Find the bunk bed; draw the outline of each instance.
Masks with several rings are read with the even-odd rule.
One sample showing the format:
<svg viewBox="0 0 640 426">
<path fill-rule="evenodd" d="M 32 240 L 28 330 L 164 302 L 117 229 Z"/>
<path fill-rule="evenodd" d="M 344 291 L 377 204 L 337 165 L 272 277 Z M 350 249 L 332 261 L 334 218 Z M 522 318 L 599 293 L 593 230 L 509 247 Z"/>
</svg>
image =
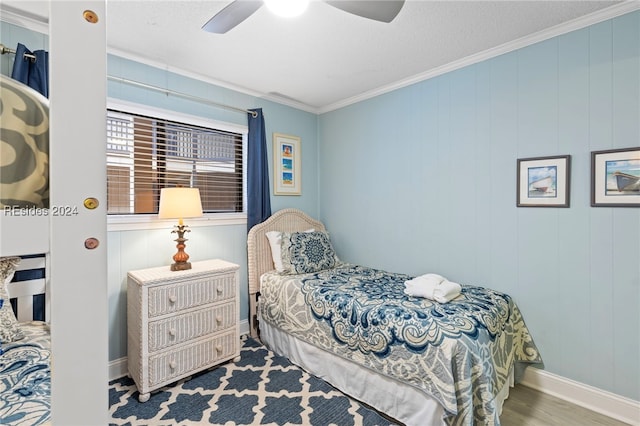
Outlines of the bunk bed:
<svg viewBox="0 0 640 426">
<path fill-rule="evenodd" d="M 41 425 L 50 423 L 50 385 L 51 374 L 50 361 L 49 294 L 48 288 L 49 218 L 48 134 L 49 129 L 48 100 L 33 89 L 6 76 L 0 75 L 0 189 L 0 419 L 0 425 Z"/>
<path fill-rule="evenodd" d="M 248 268 L 252 335 L 258 336 L 266 346 L 339 389 L 397 420 L 409 425 L 448 425 L 498 424 L 503 402 L 507 398 L 510 386 L 520 379 L 527 365 L 541 363 L 541 359 L 517 306 L 508 295 L 481 287 L 464 285 L 458 297 L 446 303 L 439 303 L 429 299 L 409 296 L 404 293 L 405 283 L 414 277 L 341 262 L 335 254 L 324 224 L 295 209 L 284 209 L 252 228 L 248 235 Z M 313 252 L 312 259 L 297 259 L 308 247 Z"/>
<path fill-rule="evenodd" d="M 50 334 L 48 318 L 48 307 L 46 267 L 47 256 L 43 255 L 11 256 L 0 258 L 0 288 L 0 321 L 1 325 L 0 338 L 0 425 L 41 425 L 50 423 Z"/>
</svg>

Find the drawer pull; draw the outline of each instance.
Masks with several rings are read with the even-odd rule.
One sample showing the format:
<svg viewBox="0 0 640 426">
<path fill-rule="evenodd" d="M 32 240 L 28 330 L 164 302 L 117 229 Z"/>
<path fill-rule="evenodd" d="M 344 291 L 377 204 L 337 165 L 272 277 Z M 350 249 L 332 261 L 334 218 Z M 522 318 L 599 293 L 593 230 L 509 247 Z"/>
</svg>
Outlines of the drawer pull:
<svg viewBox="0 0 640 426">
<path fill-rule="evenodd" d="M 217 288 L 217 292 L 221 294 L 222 292 L 223 294 L 223 287 L 222 285 L 218 285 Z"/>
<path fill-rule="evenodd" d="M 169 297 L 169 301 L 172 303 L 175 303 L 177 299 L 178 298 L 174 295 L 170 295 Z"/>
<path fill-rule="evenodd" d="M 218 315 L 217 317 L 216 315 L 216 321 L 219 325 L 220 324 L 224 321 L 223 320 L 222 316 Z"/>
<path fill-rule="evenodd" d="M 169 365 L 172 370 L 176 368 L 177 364 L 175 361 L 171 361 L 169 364 Z"/>
<path fill-rule="evenodd" d="M 219 353 L 221 353 L 223 349 L 221 345 L 217 345 L 216 347 L 216 351 Z"/>
<path fill-rule="evenodd" d="M 169 335 L 173 337 L 176 335 L 176 330 L 173 328 L 172 327 L 169 331 Z"/>
</svg>

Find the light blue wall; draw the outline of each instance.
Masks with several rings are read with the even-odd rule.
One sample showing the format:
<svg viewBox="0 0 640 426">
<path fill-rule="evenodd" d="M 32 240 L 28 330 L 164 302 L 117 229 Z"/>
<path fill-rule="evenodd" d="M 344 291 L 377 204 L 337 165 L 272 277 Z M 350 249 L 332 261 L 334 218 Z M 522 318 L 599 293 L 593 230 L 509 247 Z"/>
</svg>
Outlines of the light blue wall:
<svg viewBox="0 0 640 426">
<path fill-rule="evenodd" d="M 319 214 L 318 206 L 317 115 L 306 112 L 174 73 L 109 54 L 107 74 L 209 99 L 215 102 L 244 109 L 262 108 L 265 119 L 270 168 L 273 160 L 271 135 L 275 132 L 299 136 L 301 140 L 302 156 L 302 196 L 271 196 L 272 211 L 290 207 L 298 208 L 315 217 Z M 109 360 L 113 361 L 127 355 L 126 271 L 169 264 L 175 251 L 175 245 L 169 229 L 150 229 L 148 230 L 109 231 L 108 239 Z M 246 241 L 246 225 L 227 225 L 221 226 L 195 227 L 189 236 L 188 249 L 192 261 L 214 258 L 222 258 L 240 265 L 241 297 L 240 320 L 248 320 L 248 311 Z M 130 102 L 239 125 L 247 125 L 245 114 L 209 106 L 114 81 L 108 81 L 108 96 L 113 99 Z M 32 50 L 48 48 L 48 36 L 0 20 L 0 41 L 13 49 L 20 41 Z M 10 75 L 15 55 L 0 55 L 0 73 Z"/>
<path fill-rule="evenodd" d="M 640 261 L 640 211 L 636 209 L 589 207 L 590 151 L 640 145 L 640 12 L 590 27 L 318 117 L 312 114 L 113 56 L 108 58 L 108 73 L 179 91 L 209 96 L 215 101 L 243 108 L 263 107 L 268 134 L 279 132 L 302 137 L 303 196 L 272 196 L 273 211 L 293 206 L 325 221 L 342 259 L 413 274 L 436 270 L 455 280 L 488 286 L 510 293 L 519 305 L 541 351 L 547 371 L 640 401 Z M 167 230 L 109 231 L 108 236 L 110 361 L 126 356 L 126 271 L 165 264 L 175 251 Z M 516 158 L 572 154 L 571 209 L 515 208 Z M 188 251 L 193 260 L 220 257 L 241 264 L 242 320 L 247 318 L 245 226 L 234 225 L 193 228 Z M 205 106 L 110 82 L 108 96 L 243 125 L 243 115 Z M 47 48 L 47 37 L 3 22 L 0 28 L 1 41 L 11 47 L 19 40 L 32 49 Z M 1 72 L 8 75 L 10 55 L 1 55 Z"/>
<path fill-rule="evenodd" d="M 640 401 L 640 210 L 636 208 L 590 208 L 590 151 L 640 146 L 640 12 L 636 12 L 431 79 L 321 116 L 320 121 L 320 217 L 329 229 L 339 255 L 346 260 L 385 269 L 413 273 L 438 272 L 457 282 L 488 286 L 511 294 L 521 309 L 550 372 Z M 520 158 L 571 154 L 571 208 L 516 208 L 516 160 Z"/>
<path fill-rule="evenodd" d="M 48 49 L 48 35 L 26 29 L 22 27 L 9 23 L 0 20 L 0 42 L 7 47 L 15 50 L 19 42 L 23 44 L 32 51 L 42 49 Z M 0 73 L 7 76 L 10 76 L 13 68 L 13 64 L 15 59 L 15 55 L 11 54 L 0 55 Z"/>
<path fill-rule="evenodd" d="M 108 55 L 108 75 L 136 81 L 182 93 L 209 99 L 214 102 L 244 109 L 262 108 L 264 112 L 270 167 L 272 163 L 272 133 L 276 132 L 299 136 L 301 140 L 302 154 L 302 196 L 271 196 L 272 211 L 288 207 L 298 208 L 313 216 L 318 217 L 317 115 L 261 99 L 195 79 L 119 57 Z M 110 330 L 109 359 L 114 360 L 127 356 L 126 281 L 127 271 L 170 264 L 176 249 L 169 229 L 154 229 L 150 230 L 108 231 L 108 278 Z M 219 258 L 240 264 L 240 320 L 248 320 L 248 293 L 246 239 L 246 224 L 203 227 L 192 227 L 187 249 L 191 261 Z M 135 87 L 121 82 L 108 81 L 108 97 L 239 125 L 247 125 L 245 114 L 167 95 L 148 89 Z"/>
</svg>

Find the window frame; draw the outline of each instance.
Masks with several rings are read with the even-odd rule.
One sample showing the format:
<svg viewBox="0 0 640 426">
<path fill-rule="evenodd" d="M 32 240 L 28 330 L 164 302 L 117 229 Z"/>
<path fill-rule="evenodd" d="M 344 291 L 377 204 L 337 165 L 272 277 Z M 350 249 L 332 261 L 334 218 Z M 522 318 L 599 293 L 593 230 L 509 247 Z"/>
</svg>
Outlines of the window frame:
<svg viewBox="0 0 640 426">
<path fill-rule="evenodd" d="M 136 103 L 116 99 L 108 98 L 105 112 L 105 116 L 108 109 L 118 110 L 126 113 L 143 115 L 198 126 L 242 134 L 243 192 L 243 212 L 227 213 L 204 213 L 203 217 L 189 219 L 189 227 L 197 227 L 219 225 L 247 225 L 247 157 L 248 126 L 225 122 Z M 111 215 L 107 214 L 107 231 L 117 231 L 151 229 L 164 229 L 174 225 L 175 220 L 158 219 L 157 214 L 121 214 Z M 106 164 L 106 139 L 105 141 L 105 168 Z M 106 198 L 103 203 L 106 205 Z"/>
</svg>

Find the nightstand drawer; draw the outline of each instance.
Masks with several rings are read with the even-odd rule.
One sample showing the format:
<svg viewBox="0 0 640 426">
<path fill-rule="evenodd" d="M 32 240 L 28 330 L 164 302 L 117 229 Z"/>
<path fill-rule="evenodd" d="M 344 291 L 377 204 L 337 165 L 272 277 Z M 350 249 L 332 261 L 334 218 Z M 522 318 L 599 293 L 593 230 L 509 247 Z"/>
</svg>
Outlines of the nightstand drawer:
<svg viewBox="0 0 640 426">
<path fill-rule="evenodd" d="M 149 317 L 153 317 L 162 315 L 223 300 L 234 298 L 236 294 L 236 281 L 234 272 L 215 276 L 203 277 L 186 282 L 181 282 L 149 288 L 148 295 L 148 313 Z"/>
<path fill-rule="evenodd" d="M 218 359 L 228 359 L 238 352 L 239 346 L 239 338 L 234 329 L 228 333 L 190 345 L 186 345 L 169 352 L 164 352 L 149 358 L 149 381 L 148 385 L 152 387 L 163 382 L 169 382 L 172 378 L 183 376 L 184 373 L 193 372 L 206 368 L 215 364 Z"/>
<path fill-rule="evenodd" d="M 148 339 L 148 351 L 152 352 L 190 340 L 199 338 L 207 335 L 236 325 L 237 321 L 236 303 L 234 299 L 232 301 L 210 308 L 201 309 L 184 314 L 172 316 L 166 319 L 149 322 Z"/>
</svg>

